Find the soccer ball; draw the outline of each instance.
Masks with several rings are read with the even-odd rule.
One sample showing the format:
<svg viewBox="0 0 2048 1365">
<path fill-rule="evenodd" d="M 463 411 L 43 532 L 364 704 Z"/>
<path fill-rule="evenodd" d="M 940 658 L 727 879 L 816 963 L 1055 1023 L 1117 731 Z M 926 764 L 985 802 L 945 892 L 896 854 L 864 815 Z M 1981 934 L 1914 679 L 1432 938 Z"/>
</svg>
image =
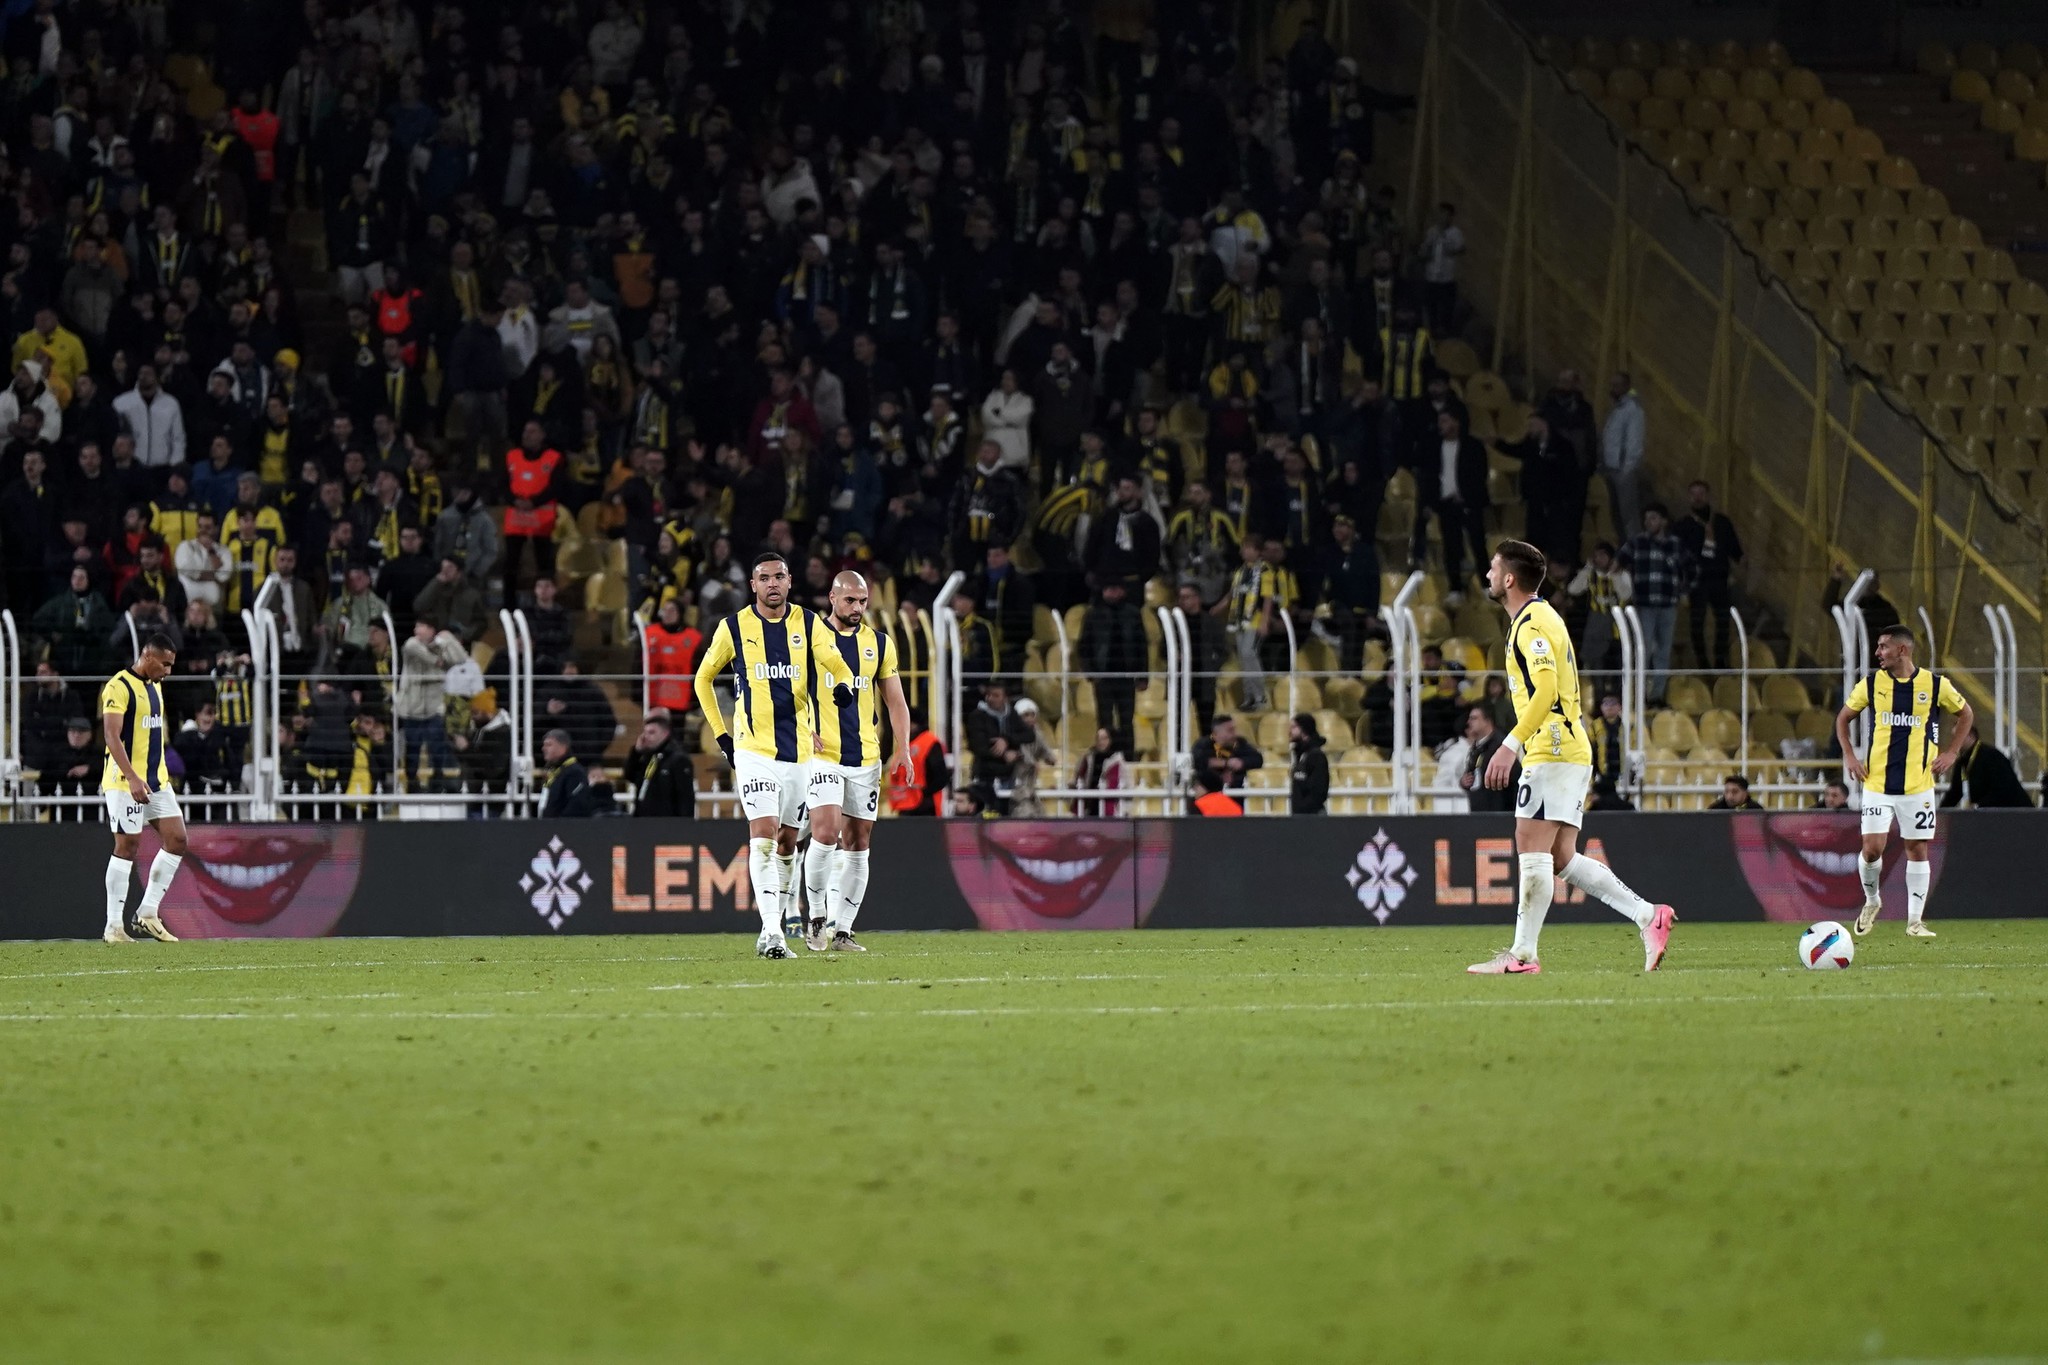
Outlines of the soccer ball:
<svg viewBox="0 0 2048 1365">
<path fill-rule="evenodd" d="M 1811 970 L 1829 970 L 1846 969 L 1852 964 L 1855 953 L 1853 940 L 1849 932 L 1842 924 L 1832 921 L 1823 921 L 1813 925 L 1804 933 L 1799 944 L 1799 958 L 1802 965 Z"/>
</svg>

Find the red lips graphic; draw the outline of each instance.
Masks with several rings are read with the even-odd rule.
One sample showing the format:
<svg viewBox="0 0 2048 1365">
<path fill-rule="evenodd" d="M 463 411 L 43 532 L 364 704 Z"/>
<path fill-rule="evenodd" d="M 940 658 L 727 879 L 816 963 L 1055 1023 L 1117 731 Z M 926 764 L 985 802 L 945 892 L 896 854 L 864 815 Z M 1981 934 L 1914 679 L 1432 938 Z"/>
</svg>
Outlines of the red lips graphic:
<svg viewBox="0 0 2048 1365">
<path fill-rule="evenodd" d="M 188 853 L 164 900 L 163 917 L 179 937 L 313 937 L 327 935 L 346 910 L 360 874 L 364 833 L 360 828 L 344 826 L 211 826 L 190 829 Z"/>
<path fill-rule="evenodd" d="M 1170 831 L 1153 826 L 1122 822 L 959 821 L 947 824 L 947 838 L 956 881 L 986 929 L 1131 928 L 1148 916 L 1164 884 L 1170 861 Z"/>
<path fill-rule="evenodd" d="M 1729 818 L 1736 856 L 1751 889 L 1771 920 L 1798 924 L 1837 917 L 1860 908 L 1864 899 L 1858 869 L 1862 839 L 1858 812 L 1802 812 L 1765 815 L 1739 814 Z M 1895 837 L 1887 846 L 1883 861 L 1884 893 L 1891 917 L 1903 917 L 1903 846 Z M 1938 878 L 1945 842 L 1943 830 L 1937 828 L 1930 855 L 1933 876 Z"/>
</svg>

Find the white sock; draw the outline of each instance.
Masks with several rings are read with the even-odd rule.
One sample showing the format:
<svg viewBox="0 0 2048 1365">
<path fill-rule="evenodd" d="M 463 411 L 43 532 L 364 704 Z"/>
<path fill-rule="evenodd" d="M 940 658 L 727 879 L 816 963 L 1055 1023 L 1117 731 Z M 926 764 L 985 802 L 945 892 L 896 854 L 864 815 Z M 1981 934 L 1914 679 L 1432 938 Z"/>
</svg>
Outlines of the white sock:
<svg viewBox="0 0 2048 1365">
<path fill-rule="evenodd" d="M 836 847 L 824 843 L 814 836 L 805 854 L 803 874 L 807 897 L 806 920 L 824 920 L 829 918 L 830 886 L 835 865 Z"/>
<path fill-rule="evenodd" d="M 1604 864 L 1578 853 L 1569 862 L 1561 875 L 1566 882 L 1602 901 L 1641 927 L 1647 927 L 1655 913 L 1655 907 L 1627 886 Z"/>
<path fill-rule="evenodd" d="M 782 853 L 778 848 L 774 855 L 775 873 L 780 891 L 779 908 L 784 921 L 791 918 L 791 911 L 798 909 L 798 893 L 801 883 L 801 875 L 798 869 L 798 857 L 794 851 L 787 854 Z"/>
<path fill-rule="evenodd" d="M 835 932 L 851 932 L 862 902 L 869 877 L 869 850 L 840 848 L 838 852 L 837 866 L 832 905 L 832 926 Z"/>
<path fill-rule="evenodd" d="M 1922 921 L 1931 881 L 1931 866 L 1930 862 L 1908 860 L 1905 869 L 1905 880 L 1908 894 L 1907 913 L 1909 923 L 1918 923 Z"/>
<path fill-rule="evenodd" d="M 1523 962 L 1536 960 L 1538 953 L 1538 939 L 1553 898 L 1555 886 L 1554 858 L 1550 853 L 1522 853 L 1519 858 L 1520 870 L 1519 902 L 1512 954 Z"/>
<path fill-rule="evenodd" d="M 1866 904 L 1877 902 L 1881 899 L 1880 888 L 1882 873 L 1882 860 L 1869 861 L 1859 858 L 1858 867 L 1859 876 L 1864 892 Z"/>
<path fill-rule="evenodd" d="M 749 841 L 749 866 L 750 878 L 764 935 L 782 937 L 780 880 L 776 860 L 775 839 L 755 837 Z"/>
<path fill-rule="evenodd" d="M 124 928 L 126 902 L 133 871 L 133 861 L 111 856 L 106 868 L 105 885 L 107 894 L 106 907 L 106 928 L 111 929 Z"/>
<path fill-rule="evenodd" d="M 154 918 L 159 916 L 160 905 L 182 862 L 182 857 L 160 849 L 152 862 L 138 913 L 140 918 Z"/>
</svg>

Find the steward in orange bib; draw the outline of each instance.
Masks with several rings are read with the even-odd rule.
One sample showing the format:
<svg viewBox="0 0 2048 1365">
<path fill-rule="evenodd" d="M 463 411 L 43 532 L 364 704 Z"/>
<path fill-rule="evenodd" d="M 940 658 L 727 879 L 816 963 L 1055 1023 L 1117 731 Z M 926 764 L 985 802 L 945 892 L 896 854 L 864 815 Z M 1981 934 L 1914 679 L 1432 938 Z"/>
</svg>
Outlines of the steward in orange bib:
<svg viewBox="0 0 2048 1365">
<path fill-rule="evenodd" d="M 255 175 L 249 198 L 252 224 L 269 223 L 269 204 L 277 170 L 276 148 L 281 132 L 281 123 L 278 114 L 262 107 L 260 93 L 254 89 L 243 89 L 238 106 L 228 112 L 228 120 L 235 133 L 249 148 L 252 154 Z"/>
<path fill-rule="evenodd" d="M 945 791 L 950 777 L 943 747 L 937 736 L 929 730 L 920 712 L 914 709 L 910 711 L 912 736 L 906 747 L 914 780 L 913 785 L 892 785 L 887 799 L 899 816 L 942 816 L 945 812 Z"/>
<path fill-rule="evenodd" d="M 555 557 L 554 536 L 558 514 L 556 481 L 565 460 L 560 452 L 548 446 L 541 422 L 529 419 L 523 428 L 521 444 L 506 454 L 507 495 L 511 504 L 505 512 L 504 531 L 506 550 L 504 566 L 505 599 L 508 606 L 514 604 L 524 547 L 532 546 L 536 577 L 553 577 Z"/>
</svg>

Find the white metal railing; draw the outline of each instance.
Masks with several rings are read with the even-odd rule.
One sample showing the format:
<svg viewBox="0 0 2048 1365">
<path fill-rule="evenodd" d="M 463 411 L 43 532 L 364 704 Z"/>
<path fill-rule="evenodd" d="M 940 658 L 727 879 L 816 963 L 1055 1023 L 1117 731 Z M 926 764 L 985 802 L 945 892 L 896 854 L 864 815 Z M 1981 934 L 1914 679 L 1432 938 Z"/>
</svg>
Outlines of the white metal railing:
<svg viewBox="0 0 2048 1365">
<path fill-rule="evenodd" d="M 1624 605 L 1615 611 L 1616 634 L 1621 646 L 1623 747 L 1625 771 L 1618 785 L 1641 791 L 1645 776 L 1648 744 L 1644 694 L 1647 688 L 1646 650 L 1638 612 L 1632 605 Z"/>
<path fill-rule="evenodd" d="M 12 610 L 0 610 L 0 802 L 13 800 L 23 772 L 21 738 L 23 708 L 20 640 Z"/>
<path fill-rule="evenodd" d="M 938 735 L 954 758 L 952 791 L 965 789 L 967 764 L 963 749 L 964 732 L 963 679 L 957 656 L 960 637 L 951 602 L 965 580 L 965 573 L 957 570 L 944 581 L 934 601 L 932 613 L 932 677 L 929 691 L 930 705 L 929 728 Z"/>
<path fill-rule="evenodd" d="M 1860 600 L 1876 577 L 1874 570 L 1865 569 L 1859 574 L 1841 600 L 1831 611 L 1837 630 L 1842 653 L 1841 672 L 1841 695 L 1846 701 L 1856 682 L 1870 668 L 1871 646 L 1866 623 L 1860 610 Z M 1859 751 L 1865 750 L 1869 736 L 1869 707 L 1851 721 L 1851 739 Z M 1852 798 L 1860 799 L 1861 783 L 1849 782 Z"/>
<path fill-rule="evenodd" d="M 1415 754 L 1419 747 L 1419 713 L 1411 729 L 1410 700 L 1419 686 L 1419 635 L 1412 604 L 1427 578 L 1421 570 L 1412 571 L 1385 616 L 1389 629 L 1393 735 L 1393 809 L 1396 814 L 1414 812 Z"/>
<path fill-rule="evenodd" d="M 1161 747 L 1167 763 L 1166 787 L 1170 797 L 1180 789 L 1175 770 L 1181 757 L 1189 752 L 1192 744 L 1181 702 L 1181 685 L 1186 661 L 1183 654 L 1179 628 L 1175 624 L 1174 613 L 1163 607 L 1153 609 L 1161 628 L 1165 675 L 1161 682 L 1165 700 L 1165 710 L 1161 734 Z"/>
<path fill-rule="evenodd" d="M 1731 605 L 1729 615 L 1736 641 L 1739 647 L 1740 668 L 1738 679 L 1740 694 L 1740 739 L 1736 767 L 1746 776 L 1750 773 L 1751 717 L 1750 695 L 1751 683 L 1751 652 L 1749 636 L 1740 610 Z"/>
<path fill-rule="evenodd" d="M 2002 604 L 1984 604 L 1983 611 L 1993 643 L 1995 672 L 1993 692 L 1995 713 L 1993 731 L 1993 746 L 2017 758 L 2017 705 L 2019 690 L 2019 647 L 2009 609 Z"/>
</svg>

